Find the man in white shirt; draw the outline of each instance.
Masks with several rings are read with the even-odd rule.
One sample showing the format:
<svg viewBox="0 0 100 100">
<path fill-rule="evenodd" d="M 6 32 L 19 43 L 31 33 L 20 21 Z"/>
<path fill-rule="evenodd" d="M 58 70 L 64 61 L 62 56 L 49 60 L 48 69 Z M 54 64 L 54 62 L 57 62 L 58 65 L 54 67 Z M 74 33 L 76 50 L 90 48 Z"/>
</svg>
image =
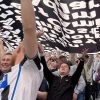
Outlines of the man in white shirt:
<svg viewBox="0 0 100 100">
<path fill-rule="evenodd" d="M 36 100 L 37 94 L 37 92 L 39 88 L 43 78 L 43 68 L 41 63 L 40 60 L 38 52 L 38 44 L 36 36 L 36 29 L 35 18 L 35 14 L 33 9 L 32 2 L 31 0 L 21 0 L 21 6 L 22 22 L 24 35 L 24 39 L 22 44 L 14 51 L 12 55 L 12 58 L 11 63 L 13 60 L 15 66 L 11 67 L 11 69 L 10 71 L 6 73 L 1 75 L 0 88 L 0 100 Z M 7 55 L 5 53 L 1 61 L 1 66 L 4 66 L 4 62 L 2 62 L 3 58 Z"/>
</svg>

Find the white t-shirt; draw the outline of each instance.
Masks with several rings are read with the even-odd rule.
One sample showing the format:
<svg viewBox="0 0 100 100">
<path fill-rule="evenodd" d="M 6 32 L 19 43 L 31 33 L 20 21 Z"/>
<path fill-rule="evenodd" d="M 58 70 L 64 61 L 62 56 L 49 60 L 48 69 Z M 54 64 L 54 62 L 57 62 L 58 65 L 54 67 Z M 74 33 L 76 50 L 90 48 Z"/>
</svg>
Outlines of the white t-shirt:
<svg viewBox="0 0 100 100">
<path fill-rule="evenodd" d="M 1 81 L 3 80 L 4 83 L 1 82 L 0 85 L 0 100 L 2 99 L 3 100 L 36 100 L 37 94 L 37 92 L 41 84 L 43 77 L 43 67 L 39 60 L 39 59 L 38 55 L 36 58 L 29 60 L 28 57 L 25 61 L 25 57 L 22 63 L 24 64 L 19 64 L 12 67 L 11 72 L 9 72 L 3 76 L 6 76 L 4 77 L 3 78 Z M 16 90 L 15 88 L 16 86 Z M 15 93 L 14 91 L 15 89 Z M 15 85 L 16 84 L 18 85 Z M 11 99 L 12 98 L 14 99 Z"/>
</svg>

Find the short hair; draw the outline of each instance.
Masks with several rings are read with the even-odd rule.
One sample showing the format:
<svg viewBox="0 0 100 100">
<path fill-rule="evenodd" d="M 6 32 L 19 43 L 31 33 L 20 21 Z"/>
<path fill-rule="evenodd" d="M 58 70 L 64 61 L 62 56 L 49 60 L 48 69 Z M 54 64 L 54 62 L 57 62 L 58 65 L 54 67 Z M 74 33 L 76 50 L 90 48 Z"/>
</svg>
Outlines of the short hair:
<svg viewBox="0 0 100 100">
<path fill-rule="evenodd" d="M 47 62 L 49 61 L 53 61 L 53 62 L 57 60 L 57 58 L 55 57 L 50 57 Z"/>
<path fill-rule="evenodd" d="M 67 64 L 69 68 L 70 71 L 71 61 L 67 61 L 65 62 L 64 62 L 60 65 L 65 64 Z"/>
<path fill-rule="evenodd" d="M 69 66 L 72 66 L 73 65 L 71 61 L 69 59 L 67 62 Z"/>
<path fill-rule="evenodd" d="M 12 56 L 14 55 L 10 52 L 6 52 L 4 55 L 4 56 L 8 55 Z M 15 64 L 15 63 L 14 59 L 11 59 L 11 66 L 14 66 Z"/>
<path fill-rule="evenodd" d="M 61 55 L 61 57 L 60 55 L 58 59 L 64 63 L 68 61 L 67 60 L 66 56 Z"/>
</svg>

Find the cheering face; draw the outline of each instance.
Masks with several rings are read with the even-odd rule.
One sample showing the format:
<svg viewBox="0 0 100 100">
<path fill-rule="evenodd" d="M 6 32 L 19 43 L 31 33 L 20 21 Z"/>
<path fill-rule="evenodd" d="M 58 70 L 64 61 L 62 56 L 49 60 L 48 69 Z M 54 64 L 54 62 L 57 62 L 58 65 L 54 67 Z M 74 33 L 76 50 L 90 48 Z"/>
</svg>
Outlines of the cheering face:
<svg viewBox="0 0 100 100">
<path fill-rule="evenodd" d="M 53 68 L 57 68 L 57 64 L 56 61 L 52 61 L 51 64 L 51 65 Z"/>
<path fill-rule="evenodd" d="M 61 64 L 61 65 L 59 69 L 59 71 L 60 75 L 64 76 L 68 75 L 70 70 L 68 65 L 65 63 Z"/>
<path fill-rule="evenodd" d="M 10 70 L 11 68 L 12 56 L 11 54 L 5 54 L 1 60 L 1 68 L 0 68 L 2 72 L 6 72 Z"/>
</svg>

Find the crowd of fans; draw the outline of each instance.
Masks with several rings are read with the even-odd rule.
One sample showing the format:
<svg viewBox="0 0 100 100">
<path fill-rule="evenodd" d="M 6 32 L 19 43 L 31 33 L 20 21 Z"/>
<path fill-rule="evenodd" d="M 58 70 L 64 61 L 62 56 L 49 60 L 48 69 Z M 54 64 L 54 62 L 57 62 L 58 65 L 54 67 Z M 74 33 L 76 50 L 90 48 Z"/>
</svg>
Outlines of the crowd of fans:
<svg viewBox="0 0 100 100">
<path fill-rule="evenodd" d="M 99 98 L 100 92 L 99 94 L 100 90 L 100 54 L 89 54 L 85 55 L 85 57 L 84 66 L 79 80 L 78 81 L 78 82 L 75 87 L 74 90 L 73 94 L 73 100 L 97 100 L 95 99 Z M 63 63 L 67 61 L 67 62 L 70 66 L 70 70 L 69 75 L 72 76 L 76 69 L 78 65 L 79 61 L 79 60 L 81 57 L 77 55 L 81 55 L 79 54 L 71 53 L 67 55 L 69 56 L 64 56 L 61 52 L 60 55 L 54 55 L 53 57 L 52 52 L 46 52 L 45 55 L 46 62 L 49 69 L 52 73 L 52 74 L 56 76 L 60 76 L 59 69 Z M 49 89 L 48 91 L 46 91 L 48 94 Z M 65 99 L 61 99 L 59 100 L 63 100 Z M 68 99 L 68 100 L 72 100 L 72 99 Z M 57 85 L 56 83 L 55 85 Z M 49 88 L 49 85 L 48 86 Z"/>
</svg>

